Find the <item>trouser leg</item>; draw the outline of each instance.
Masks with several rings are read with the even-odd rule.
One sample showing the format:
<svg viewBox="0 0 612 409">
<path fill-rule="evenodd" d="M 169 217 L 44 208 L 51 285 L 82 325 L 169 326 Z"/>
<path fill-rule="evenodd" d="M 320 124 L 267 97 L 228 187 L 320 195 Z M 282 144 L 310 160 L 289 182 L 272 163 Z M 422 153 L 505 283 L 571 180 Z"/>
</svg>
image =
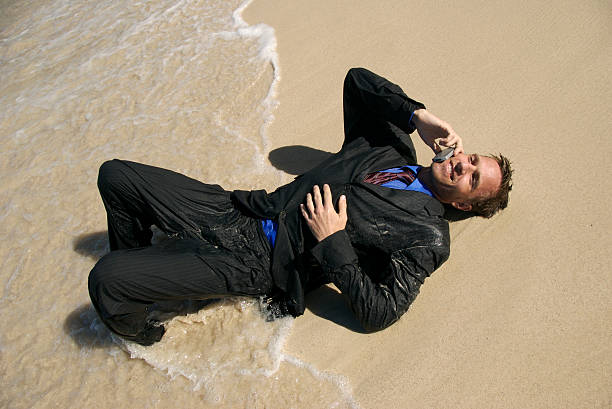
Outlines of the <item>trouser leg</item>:
<svg viewBox="0 0 612 409">
<path fill-rule="evenodd" d="M 150 322 L 156 303 L 163 303 L 166 309 L 179 311 L 185 300 L 201 300 L 233 295 L 252 296 L 270 294 L 273 289 L 269 255 L 263 247 L 261 252 L 254 249 L 228 249 L 195 239 L 171 239 L 161 243 L 146 247 L 113 251 L 105 256 L 96 264 L 89 277 L 89 290 L 92 301 L 104 323 L 112 330 L 124 338 L 148 345 L 159 340 L 163 334 L 163 328 L 156 333 Z"/>
<path fill-rule="evenodd" d="M 181 174 L 164 169 L 137 163 L 115 159 L 104 163 L 100 168 L 98 179 L 98 185 L 107 214 L 109 240 L 111 250 L 132 248 L 150 245 L 152 234 L 150 226 L 154 224 L 169 235 L 182 232 L 194 232 L 206 234 L 210 227 L 231 216 L 234 209 L 229 198 L 230 193 L 217 185 L 206 184 Z"/>
<path fill-rule="evenodd" d="M 245 216 L 233 208 L 227 191 L 216 185 L 208 185 L 174 172 L 132 162 L 115 160 L 104 163 L 100 169 L 98 183 L 107 213 L 111 251 L 96 264 L 89 277 L 89 290 L 92 302 L 102 319 L 110 329 L 126 338 L 144 344 L 149 344 L 158 340 L 163 333 L 150 326 L 151 312 L 156 303 L 164 303 L 166 308 L 176 302 L 174 310 L 179 310 L 184 300 L 200 300 L 229 295 L 264 295 L 272 292 L 273 284 L 270 272 L 270 259 L 271 249 L 262 231 L 260 221 Z M 152 223 L 174 238 L 150 247 Z"/>
</svg>

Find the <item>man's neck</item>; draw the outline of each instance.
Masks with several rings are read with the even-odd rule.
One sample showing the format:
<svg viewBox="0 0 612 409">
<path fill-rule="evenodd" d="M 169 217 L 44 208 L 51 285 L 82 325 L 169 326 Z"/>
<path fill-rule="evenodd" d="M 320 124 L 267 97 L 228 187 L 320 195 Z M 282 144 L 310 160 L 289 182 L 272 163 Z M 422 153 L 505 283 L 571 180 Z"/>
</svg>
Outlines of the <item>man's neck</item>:
<svg viewBox="0 0 612 409">
<path fill-rule="evenodd" d="M 434 188 L 432 182 L 432 172 L 431 167 L 428 167 L 422 166 L 418 173 L 417 174 L 417 178 L 421 183 L 424 187 L 425 187 L 433 194 L 435 198 L 438 198 L 437 193 Z"/>
</svg>

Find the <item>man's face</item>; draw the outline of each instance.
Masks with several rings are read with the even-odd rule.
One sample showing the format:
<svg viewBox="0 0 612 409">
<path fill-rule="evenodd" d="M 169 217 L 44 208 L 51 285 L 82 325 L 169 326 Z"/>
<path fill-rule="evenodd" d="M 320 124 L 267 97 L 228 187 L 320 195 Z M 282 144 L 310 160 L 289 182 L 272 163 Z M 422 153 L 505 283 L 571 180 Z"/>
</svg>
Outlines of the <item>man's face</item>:
<svg viewBox="0 0 612 409">
<path fill-rule="evenodd" d="M 476 200 L 492 196 L 499 188 L 501 184 L 501 171 L 497 162 L 491 158 L 475 154 L 461 153 L 440 163 L 432 163 L 432 188 L 438 199 L 444 203 L 449 203 L 462 210 L 471 210 L 471 203 Z"/>
</svg>

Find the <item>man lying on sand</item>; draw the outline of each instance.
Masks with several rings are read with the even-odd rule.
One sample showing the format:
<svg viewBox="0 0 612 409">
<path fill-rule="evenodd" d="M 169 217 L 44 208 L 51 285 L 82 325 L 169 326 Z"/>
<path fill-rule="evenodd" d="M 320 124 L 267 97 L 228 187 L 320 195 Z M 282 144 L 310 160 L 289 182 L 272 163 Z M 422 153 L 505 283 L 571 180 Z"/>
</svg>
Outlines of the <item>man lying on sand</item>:
<svg viewBox="0 0 612 409">
<path fill-rule="evenodd" d="M 383 329 L 398 320 L 418 294 L 421 283 L 449 257 L 450 240 L 444 205 L 488 217 L 507 206 L 512 172 L 507 158 L 464 153 L 461 139 L 448 124 L 427 111 L 423 104 L 407 97 L 400 87 L 365 69 L 350 69 L 344 83 L 344 119 L 345 139 L 341 150 L 289 184 L 269 194 L 264 191 L 226 191 L 217 185 L 205 184 L 175 172 L 128 161 L 110 160 L 100 167 L 98 184 L 107 213 L 111 252 L 100 259 L 89 275 L 89 290 L 92 302 L 106 326 L 122 337 L 147 346 L 160 340 L 165 330 L 152 314 L 159 303 L 178 312 L 186 300 L 200 300 L 230 296 L 272 296 L 280 312 L 299 316 L 305 311 L 304 293 L 330 281 L 345 295 L 353 312 L 368 332 Z M 426 167 L 417 166 L 415 149 L 408 135 L 416 129 L 423 141 L 437 153 L 444 146 L 455 146 L 454 156 Z M 167 234 L 170 238 L 152 246 L 152 224 Z"/>
</svg>

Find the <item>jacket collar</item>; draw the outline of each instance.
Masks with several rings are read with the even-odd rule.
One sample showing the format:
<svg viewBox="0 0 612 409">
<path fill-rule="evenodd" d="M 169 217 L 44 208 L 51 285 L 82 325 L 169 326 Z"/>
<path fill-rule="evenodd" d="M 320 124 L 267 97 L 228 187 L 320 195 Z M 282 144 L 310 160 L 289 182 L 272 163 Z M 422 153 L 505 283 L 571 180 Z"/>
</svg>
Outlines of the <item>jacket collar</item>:
<svg viewBox="0 0 612 409">
<path fill-rule="evenodd" d="M 421 192 L 409 190 L 396 189 L 363 182 L 356 183 L 387 202 L 402 210 L 417 214 L 424 210 L 431 216 L 443 216 L 445 211 L 443 204 L 433 197 Z"/>
</svg>

